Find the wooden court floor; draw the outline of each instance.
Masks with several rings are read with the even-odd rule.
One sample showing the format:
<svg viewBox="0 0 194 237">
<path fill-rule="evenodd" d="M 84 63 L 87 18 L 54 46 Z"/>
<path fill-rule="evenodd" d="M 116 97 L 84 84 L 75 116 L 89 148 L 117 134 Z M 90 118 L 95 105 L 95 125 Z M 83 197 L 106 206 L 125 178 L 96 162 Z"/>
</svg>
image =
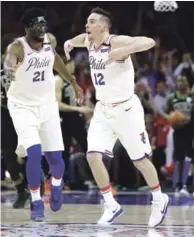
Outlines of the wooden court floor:
<svg viewBox="0 0 194 237">
<path fill-rule="evenodd" d="M 175 199 L 171 193 L 172 202 L 165 220 L 164 221 L 161 226 L 155 229 L 150 229 L 147 227 L 150 211 L 150 195 L 146 194 L 132 193 L 124 193 L 118 195 L 118 201 L 121 203 L 125 213 L 112 225 L 107 227 L 102 227 L 95 224 L 100 216 L 101 214 L 101 207 L 99 197 L 88 197 L 86 192 L 78 192 L 64 193 L 64 204 L 59 212 L 55 213 L 51 212 L 49 205 L 47 195 L 44 199 L 45 205 L 45 222 L 37 223 L 30 221 L 30 215 L 29 208 L 21 209 L 12 209 L 12 203 L 16 197 L 15 192 L 3 192 L 1 195 L 1 236 L 12 237 L 133 237 L 138 236 L 161 237 L 165 236 L 172 237 L 194 237 L 194 197 Z"/>
</svg>

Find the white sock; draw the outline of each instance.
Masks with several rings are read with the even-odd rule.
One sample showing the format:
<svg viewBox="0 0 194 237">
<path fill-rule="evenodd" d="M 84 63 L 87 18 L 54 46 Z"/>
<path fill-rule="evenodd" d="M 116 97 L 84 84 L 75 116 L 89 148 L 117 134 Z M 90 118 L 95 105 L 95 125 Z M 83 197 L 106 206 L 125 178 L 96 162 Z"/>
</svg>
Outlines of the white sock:
<svg viewBox="0 0 194 237">
<path fill-rule="evenodd" d="M 106 204 L 109 206 L 116 206 L 117 204 L 117 203 L 114 198 L 112 193 L 111 188 L 105 191 L 104 190 L 102 191 L 101 189 L 101 194 L 102 194 Z"/>
<path fill-rule="evenodd" d="M 39 200 L 41 200 L 40 192 L 40 188 L 39 188 L 35 190 L 30 190 L 31 196 L 32 198 L 32 202 Z"/>
<path fill-rule="evenodd" d="M 53 186 L 60 186 L 61 185 L 62 177 L 61 179 L 57 179 L 53 177 L 52 176 L 52 181 L 51 182 Z"/>
<path fill-rule="evenodd" d="M 158 189 L 160 190 L 152 191 L 153 201 L 161 201 L 162 198 L 163 200 L 163 196 L 161 190 L 162 189 Z"/>
</svg>

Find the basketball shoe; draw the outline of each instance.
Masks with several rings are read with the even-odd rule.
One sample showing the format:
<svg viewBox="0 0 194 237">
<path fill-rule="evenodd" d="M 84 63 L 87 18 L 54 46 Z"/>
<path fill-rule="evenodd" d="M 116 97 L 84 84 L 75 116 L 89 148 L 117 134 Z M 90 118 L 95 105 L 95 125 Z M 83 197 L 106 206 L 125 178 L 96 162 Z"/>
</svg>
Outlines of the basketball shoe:
<svg viewBox="0 0 194 237">
<path fill-rule="evenodd" d="M 103 209 L 103 214 L 99 220 L 98 223 L 100 225 L 108 225 L 112 224 L 115 219 L 116 218 L 123 214 L 123 210 L 120 205 L 116 202 L 114 206 L 109 206 L 105 203 L 104 202 Z"/>
<path fill-rule="evenodd" d="M 63 203 L 63 197 L 62 192 L 64 187 L 64 183 L 62 179 L 61 184 L 60 186 L 53 186 L 52 183 L 50 183 L 51 187 L 50 205 L 51 210 L 55 212 L 59 210 L 61 207 Z"/>
<path fill-rule="evenodd" d="M 44 204 L 42 200 L 38 200 L 31 203 L 31 220 L 38 221 L 43 221 L 45 217 L 44 216 Z"/>
<path fill-rule="evenodd" d="M 152 201 L 152 205 L 151 214 L 148 225 L 150 227 L 154 227 L 160 225 L 164 219 L 166 215 L 168 207 L 170 203 L 170 199 L 167 194 L 162 194 L 163 198 L 159 201 Z"/>
</svg>

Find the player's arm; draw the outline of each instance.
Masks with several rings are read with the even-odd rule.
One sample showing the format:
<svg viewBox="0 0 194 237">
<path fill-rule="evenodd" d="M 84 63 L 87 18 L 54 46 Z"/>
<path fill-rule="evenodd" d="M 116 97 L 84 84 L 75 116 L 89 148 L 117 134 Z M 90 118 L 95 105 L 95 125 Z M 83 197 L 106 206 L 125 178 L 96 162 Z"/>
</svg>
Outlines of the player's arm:
<svg viewBox="0 0 194 237">
<path fill-rule="evenodd" d="M 88 34 L 85 33 L 81 34 L 77 36 L 76 36 L 73 38 L 65 42 L 69 42 L 73 48 L 76 47 L 86 47 L 87 41 L 87 35 Z"/>
<path fill-rule="evenodd" d="M 82 103 L 83 101 L 83 92 L 81 88 L 80 88 L 76 82 L 75 78 L 70 75 L 62 59 L 56 51 L 55 49 L 57 44 L 56 38 L 51 34 L 48 34 L 50 40 L 53 48 L 53 50 L 55 54 L 54 70 L 61 76 L 63 80 L 67 80 L 70 83 L 74 90 L 76 97 L 76 98 L 78 101 L 78 103 Z"/>
<path fill-rule="evenodd" d="M 88 48 L 90 44 L 90 41 L 89 43 L 87 35 L 88 34 L 85 33 L 81 34 L 71 39 L 66 41 L 64 44 L 64 51 L 66 55 L 67 59 L 70 59 L 70 55 L 69 54 L 73 48 L 78 47 L 78 48 L 83 47 L 84 47 Z"/>
<path fill-rule="evenodd" d="M 123 59 L 123 58 L 127 58 L 128 56 L 129 55 L 140 52 L 145 51 L 155 46 L 155 42 L 153 39 L 146 37 L 133 37 L 122 35 L 118 36 L 116 36 L 111 39 L 111 47 L 112 49 L 110 53 L 109 54 L 109 60 L 110 62 Z"/>
<path fill-rule="evenodd" d="M 155 42 L 152 38 L 144 37 L 133 37 L 123 35 L 112 37 L 111 44 L 112 49 L 122 48 L 128 55 L 139 52 L 145 51 L 155 46 Z"/>
<path fill-rule="evenodd" d="M 4 63 L 4 67 L 5 73 L 8 78 L 12 80 L 15 80 L 15 74 L 20 62 L 23 60 L 23 48 L 19 41 L 15 41 L 7 47 Z"/>
</svg>

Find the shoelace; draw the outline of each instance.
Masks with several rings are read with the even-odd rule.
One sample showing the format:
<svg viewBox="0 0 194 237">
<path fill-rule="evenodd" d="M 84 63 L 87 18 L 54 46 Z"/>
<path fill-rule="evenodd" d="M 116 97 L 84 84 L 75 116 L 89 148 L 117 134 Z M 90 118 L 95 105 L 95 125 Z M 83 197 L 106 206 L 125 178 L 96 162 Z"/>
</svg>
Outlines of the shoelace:
<svg viewBox="0 0 194 237">
<path fill-rule="evenodd" d="M 33 206 L 33 208 L 38 209 L 42 206 L 41 203 L 38 203 L 36 202 L 32 204 Z"/>
<path fill-rule="evenodd" d="M 59 197 L 58 191 L 60 190 L 57 190 L 54 192 L 52 192 L 51 197 L 52 201 L 57 202 L 58 202 L 58 195 Z M 55 189 L 56 189 L 56 187 L 54 187 Z M 59 188 L 57 188 L 57 189 L 58 189 Z M 58 192 L 56 192 L 56 191 L 57 191 Z"/>
</svg>

